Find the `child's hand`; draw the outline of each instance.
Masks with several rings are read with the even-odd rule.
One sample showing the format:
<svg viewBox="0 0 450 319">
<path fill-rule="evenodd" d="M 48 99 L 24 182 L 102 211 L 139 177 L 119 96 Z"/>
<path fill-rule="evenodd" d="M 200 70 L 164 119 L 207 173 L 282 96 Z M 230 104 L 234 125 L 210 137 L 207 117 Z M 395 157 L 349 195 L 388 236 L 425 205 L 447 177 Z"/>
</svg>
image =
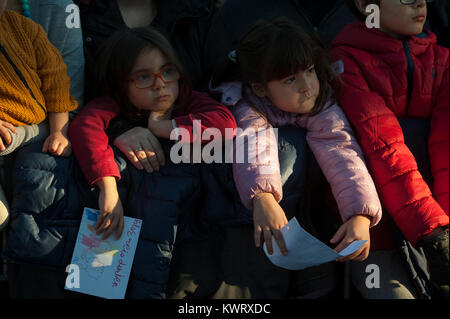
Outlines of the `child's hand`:
<svg viewBox="0 0 450 319">
<path fill-rule="evenodd" d="M 108 238 L 116 230 L 116 239 L 120 238 L 124 228 L 124 224 L 123 209 L 117 190 L 114 177 L 105 177 L 103 179 L 104 185 L 98 184 L 100 189 L 99 200 L 99 205 L 100 213 L 95 228 L 96 234 L 98 235 L 105 232 L 101 240 Z"/>
<path fill-rule="evenodd" d="M 14 133 L 16 133 L 16 129 L 15 126 L 8 122 L 1 120 L 0 121 L 0 151 L 4 151 L 6 149 L 6 145 L 10 145 L 12 141 L 12 137 L 9 131 L 10 130 Z"/>
<path fill-rule="evenodd" d="M 43 153 L 49 152 L 52 154 L 56 156 L 69 156 L 71 153 L 71 144 L 68 138 L 60 131 L 56 131 L 51 133 L 50 134 L 46 139 L 43 146 L 42 151 Z"/>
<path fill-rule="evenodd" d="M 337 252 L 339 252 L 350 244 L 354 241 L 359 240 L 368 240 L 362 247 L 352 254 L 341 258 L 337 259 L 337 261 L 346 261 L 348 260 L 361 261 L 365 260 L 368 256 L 370 248 L 370 235 L 369 231 L 370 223 L 371 222 L 370 218 L 364 215 L 356 215 L 351 218 L 339 228 L 330 241 L 332 244 L 340 243 L 333 249 Z"/>
<path fill-rule="evenodd" d="M 150 113 L 148 121 L 153 123 L 156 122 L 158 122 L 164 120 L 170 120 L 172 115 L 172 108 L 170 108 L 166 110 L 161 112 L 156 112 L 154 111 Z"/>
<path fill-rule="evenodd" d="M 165 157 L 161 146 L 158 140 L 149 129 L 141 127 L 135 127 L 124 133 L 114 140 L 114 145 L 119 148 L 122 153 L 126 155 L 129 161 L 139 170 L 145 169 L 148 173 L 152 173 L 154 171 L 159 171 L 160 167 L 165 165 Z"/>
<path fill-rule="evenodd" d="M 256 195 L 253 200 L 253 210 L 254 232 L 254 239 L 256 247 L 260 247 L 260 241 L 261 233 L 263 233 L 265 243 L 266 243 L 268 254 L 273 254 L 272 240 L 271 238 L 273 234 L 283 255 L 287 255 L 288 252 L 280 229 L 288 223 L 287 219 L 283 210 L 279 205 L 271 193 L 262 193 Z"/>
<path fill-rule="evenodd" d="M 148 119 L 148 128 L 151 132 L 157 136 L 169 139 L 173 129 L 173 125 L 171 119 L 172 108 L 163 112 L 151 112 Z"/>
</svg>

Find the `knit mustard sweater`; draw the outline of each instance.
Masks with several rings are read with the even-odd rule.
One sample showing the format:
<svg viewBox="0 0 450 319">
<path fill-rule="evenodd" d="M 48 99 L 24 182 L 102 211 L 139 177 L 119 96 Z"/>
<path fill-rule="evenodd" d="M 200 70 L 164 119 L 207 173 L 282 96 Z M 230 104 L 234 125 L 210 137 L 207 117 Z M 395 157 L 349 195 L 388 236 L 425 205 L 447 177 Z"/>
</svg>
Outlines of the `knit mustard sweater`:
<svg viewBox="0 0 450 319">
<path fill-rule="evenodd" d="M 41 26 L 26 18 L 12 11 L 5 10 L 0 19 L 0 42 L 10 59 L 21 72 L 33 94 L 45 110 L 37 103 L 4 54 L 0 51 L 0 119 L 17 126 L 28 124 L 37 124 L 44 121 L 48 112 L 68 112 L 77 108 L 77 102 L 70 94 L 70 80 L 66 72 L 66 67 L 59 52 L 49 41 L 45 32 Z"/>
</svg>

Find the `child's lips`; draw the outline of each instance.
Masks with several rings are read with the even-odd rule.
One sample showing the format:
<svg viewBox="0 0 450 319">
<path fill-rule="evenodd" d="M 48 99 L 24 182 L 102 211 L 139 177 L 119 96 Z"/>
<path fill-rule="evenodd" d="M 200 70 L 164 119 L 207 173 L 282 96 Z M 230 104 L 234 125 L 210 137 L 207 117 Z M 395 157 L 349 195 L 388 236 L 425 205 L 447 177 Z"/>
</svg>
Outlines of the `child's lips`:
<svg viewBox="0 0 450 319">
<path fill-rule="evenodd" d="M 305 94 L 301 100 L 300 102 L 303 103 L 309 100 L 314 96 L 312 95 L 307 95 Z"/>
<path fill-rule="evenodd" d="M 422 15 L 418 15 L 414 17 L 413 16 L 413 20 L 417 22 L 421 22 L 425 21 L 426 17 L 424 14 L 420 14 Z"/>
<path fill-rule="evenodd" d="M 168 95 L 161 95 L 155 98 L 155 100 L 159 102 L 168 100 L 170 96 Z"/>
</svg>

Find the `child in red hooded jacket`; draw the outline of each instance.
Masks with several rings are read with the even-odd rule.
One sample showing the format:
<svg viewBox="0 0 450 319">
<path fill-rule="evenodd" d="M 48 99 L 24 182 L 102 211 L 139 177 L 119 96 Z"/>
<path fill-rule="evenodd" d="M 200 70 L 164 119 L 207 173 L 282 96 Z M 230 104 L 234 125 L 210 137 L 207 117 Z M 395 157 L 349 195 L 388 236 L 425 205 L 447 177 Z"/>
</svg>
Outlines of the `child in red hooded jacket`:
<svg viewBox="0 0 450 319">
<path fill-rule="evenodd" d="M 422 247 L 427 258 L 432 282 L 436 289 L 436 296 L 448 296 L 449 276 L 449 250 L 448 246 L 449 198 L 449 50 L 436 44 L 436 36 L 424 28 L 427 12 L 426 0 L 348 0 L 349 5 L 357 12 L 362 19 L 371 18 L 370 5 L 376 4 L 379 11 L 379 28 L 372 28 L 363 21 L 357 21 L 346 26 L 330 45 L 330 58 L 341 68 L 344 87 L 340 94 L 339 101 L 347 116 L 354 127 L 379 193 L 383 206 L 405 238 L 417 247 Z M 428 154 L 433 182 L 428 185 L 419 172 L 417 162 L 411 151 L 405 143 L 403 132 L 398 120 L 405 118 L 424 119 L 430 121 L 430 132 L 428 138 Z M 373 241 L 376 247 L 376 235 Z"/>
</svg>

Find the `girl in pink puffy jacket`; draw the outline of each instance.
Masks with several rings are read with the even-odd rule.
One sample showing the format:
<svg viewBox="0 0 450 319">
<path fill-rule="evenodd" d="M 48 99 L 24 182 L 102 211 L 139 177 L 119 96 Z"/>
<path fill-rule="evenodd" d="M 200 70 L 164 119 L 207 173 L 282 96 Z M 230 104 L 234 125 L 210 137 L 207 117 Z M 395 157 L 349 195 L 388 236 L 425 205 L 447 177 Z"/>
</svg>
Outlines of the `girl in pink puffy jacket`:
<svg viewBox="0 0 450 319">
<path fill-rule="evenodd" d="M 248 151 L 248 160 L 242 161 L 235 159 L 233 163 L 234 180 L 243 204 L 253 212 L 255 246 L 259 247 L 262 234 L 269 253 L 273 253 L 271 237 L 275 238 L 283 254 L 288 254 L 280 229 L 289 222 L 279 204 L 282 198 L 282 187 L 278 157 L 278 144 L 272 127 L 295 125 L 307 129 L 307 141 L 332 189 L 342 218 L 343 224 L 331 239 L 331 243 L 336 244 L 335 250 L 340 251 L 355 240 L 367 240 L 366 244 L 353 254 L 341 260 L 363 260 L 367 258 L 370 246 L 369 228 L 375 226 L 381 218 L 381 205 L 372 179 L 366 167 L 361 150 L 354 136 L 350 125 L 341 109 L 335 102 L 332 86 L 339 83 L 338 77 L 329 64 L 325 51 L 321 44 L 301 28 L 285 18 L 280 18 L 271 23 L 259 23 L 252 27 L 219 67 L 212 81 L 213 91 L 221 94 L 222 103 L 231 108 L 239 127 L 235 142 L 233 155 L 240 149 Z M 257 138 L 242 138 L 250 131 L 257 132 Z M 261 140 L 260 136 L 270 136 Z"/>
</svg>

